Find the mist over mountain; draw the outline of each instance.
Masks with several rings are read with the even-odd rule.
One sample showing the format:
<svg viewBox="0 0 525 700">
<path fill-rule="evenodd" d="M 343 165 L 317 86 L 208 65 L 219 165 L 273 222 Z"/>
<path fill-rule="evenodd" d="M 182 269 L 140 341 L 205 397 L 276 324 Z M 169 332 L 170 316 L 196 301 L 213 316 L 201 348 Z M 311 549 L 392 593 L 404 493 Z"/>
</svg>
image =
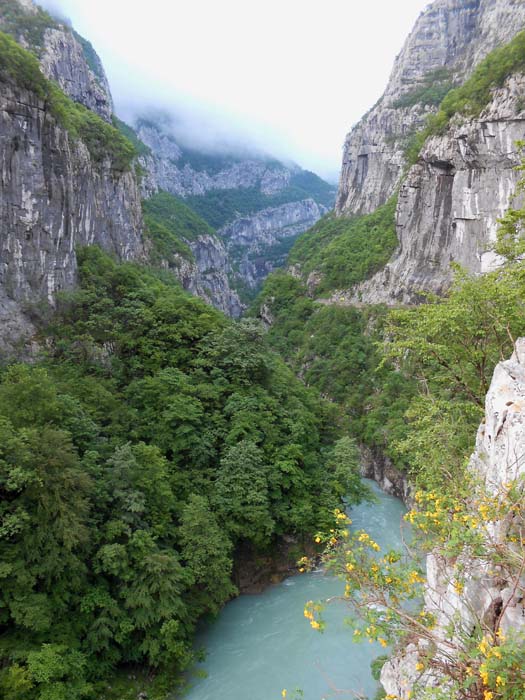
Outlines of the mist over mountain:
<svg viewBox="0 0 525 700">
<path fill-rule="evenodd" d="M 272 0 L 263 4 L 251 3 L 249 7 L 237 0 L 191 4 L 152 1 L 146 6 L 96 0 L 87 3 L 76 0 L 44 0 L 44 6 L 71 18 L 77 31 L 91 40 L 103 62 L 112 88 L 117 114 L 129 121 L 139 104 L 167 110 L 178 116 L 182 124 L 179 137 L 210 150 L 222 150 L 225 144 L 242 144 L 299 164 L 333 182 L 337 181 L 344 135 L 352 124 L 377 100 L 388 77 L 389 67 L 426 0 L 406 0 L 401 8 L 383 0 L 373 0 L 365 5 L 332 0 L 329 13 L 315 5 L 289 0 L 285 4 Z M 366 28 L 373 27 L 374 41 L 369 40 Z"/>
</svg>

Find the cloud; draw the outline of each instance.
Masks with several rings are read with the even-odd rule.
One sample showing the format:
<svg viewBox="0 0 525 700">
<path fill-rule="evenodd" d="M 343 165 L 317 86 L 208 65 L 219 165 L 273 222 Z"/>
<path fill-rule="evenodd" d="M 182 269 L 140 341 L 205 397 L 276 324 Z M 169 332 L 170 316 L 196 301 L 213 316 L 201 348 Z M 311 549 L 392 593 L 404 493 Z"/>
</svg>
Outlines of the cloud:
<svg viewBox="0 0 525 700">
<path fill-rule="evenodd" d="M 264 4 L 239 0 L 169 0 L 150 0 L 146 3 L 133 3 L 123 0 L 44 0 L 45 6 L 71 18 L 76 29 L 92 43 L 100 55 L 108 75 L 118 113 L 127 120 L 150 109 L 167 109 L 174 115 L 179 137 L 195 147 L 215 150 L 244 147 L 258 149 L 294 161 L 333 180 L 340 167 L 341 150 L 347 131 L 383 92 L 394 59 L 426 0 L 406 0 L 402 3 L 380 0 L 357 3 L 346 0 L 327 0 L 322 5 L 313 0 L 265 0 Z"/>
</svg>

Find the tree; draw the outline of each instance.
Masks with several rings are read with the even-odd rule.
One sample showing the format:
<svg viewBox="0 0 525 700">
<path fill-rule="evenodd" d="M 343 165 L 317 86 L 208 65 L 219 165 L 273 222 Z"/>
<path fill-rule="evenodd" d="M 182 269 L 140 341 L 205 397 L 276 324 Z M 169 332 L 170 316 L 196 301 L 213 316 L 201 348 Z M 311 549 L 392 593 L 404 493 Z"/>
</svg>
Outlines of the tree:
<svg viewBox="0 0 525 700">
<path fill-rule="evenodd" d="M 262 451 L 250 440 L 243 440 L 236 445 L 229 448 L 222 459 L 215 486 L 213 501 L 228 533 L 236 540 L 251 540 L 257 545 L 267 544 L 274 529 L 274 524 L 269 511 L 267 469 Z"/>
<path fill-rule="evenodd" d="M 219 524 L 216 516 L 211 509 L 207 498 L 200 495 L 192 494 L 182 511 L 181 522 L 178 534 L 181 545 L 181 557 L 188 568 L 192 579 L 191 596 L 194 601 L 193 606 L 197 615 L 207 611 L 217 613 L 226 600 L 237 592 L 231 581 L 232 564 L 232 543 Z"/>
</svg>

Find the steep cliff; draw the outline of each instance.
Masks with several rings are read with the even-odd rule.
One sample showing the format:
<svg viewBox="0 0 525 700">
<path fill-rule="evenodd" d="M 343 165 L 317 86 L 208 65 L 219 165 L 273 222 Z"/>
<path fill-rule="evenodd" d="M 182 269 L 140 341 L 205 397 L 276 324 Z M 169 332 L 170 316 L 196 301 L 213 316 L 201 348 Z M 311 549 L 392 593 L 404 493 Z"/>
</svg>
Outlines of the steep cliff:
<svg viewBox="0 0 525 700">
<path fill-rule="evenodd" d="M 21 308 L 44 301 L 52 304 L 57 291 L 73 287 L 76 277 L 76 247 L 96 244 L 111 252 L 120 260 L 143 259 L 142 218 L 139 189 L 132 166 L 119 159 L 120 151 L 105 150 L 105 139 L 112 140 L 113 145 L 129 148 L 125 141 L 119 142 L 118 133 L 101 120 L 96 139 L 78 138 L 84 126 L 97 127 L 87 111 L 76 112 L 72 102 L 60 104 L 65 111 L 60 118 L 55 115 L 56 106 L 44 92 L 48 86 L 29 56 L 12 42 L 2 46 L 4 62 L 11 54 L 33 74 L 33 91 L 22 87 L 9 69 L 9 63 L 3 63 L 0 97 L 0 143 L 1 177 L 0 218 L 2 223 L 0 241 L 0 289 L 9 302 L 3 304 L 4 314 L 18 316 L 19 320 L 7 325 L 13 328 L 29 328 L 20 318 Z"/>
<path fill-rule="evenodd" d="M 467 546 L 461 555 L 449 559 L 431 553 L 427 558 L 427 578 L 425 598 L 425 610 L 435 616 L 437 625 L 433 635 L 440 641 L 431 652 L 434 659 L 441 657 L 444 663 L 453 663 L 451 648 L 459 650 L 480 622 L 503 638 L 511 632 L 515 634 L 525 631 L 525 610 L 523 598 L 525 579 L 519 565 L 523 555 L 517 538 L 509 537 L 522 523 L 522 512 L 519 498 L 517 506 L 508 509 L 504 518 L 490 517 L 488 524 L 478 526 L 495 556 L 492 560 L 482 556 Z M 479 482 L 485 493 L 501 506 L 512 484 L 516 484 L 521 493 L 522 485 L 520 480 L 525 474 L 525 338 L 517 340 L 515 352 L 511 359 L 497 365 L 486 400 L 485 417 L 478 431 L 475 451 L 470 460 L 469 469 Z M 411 691 L 413 700 L 423 696 L 425 688 L 443 683 L 443 679 L 435 669 L 423 672 L 417 661 L 429 655 L 428 643 L 423 640 L 412 644 L 386 664 L 381 673 L 381 681 L 387 692 L 398 698 L 406 698 Z M 514 579 L 509 578 L 508 567 L 501 553 L 510 542 L 514 550 L 517 572 Z M 458 589 L 457 580 L 464 581 Z M 488 698 L 493 696 L 487 689 Z"/>
<path fill-rule="evenodd" d="M 425 116 L 435 110 L 442 96 L 451 85 L 462 83 L 481 59 L 493 49 L 506 43 L 525 26 L 525 5 L 518 0 L 436 0 L 420 16 L 413 30 L 396 60 L 386 91 L 379 101 L 350 132 L 346 139 L 336 209 L 338 214 L 356 214 L 369 213 L 386 202 L 400 182 L 406 165 L 405 151 L 407 140 L 424 122 Z"/>
<path fill-rule="evenodd" d="M 525 138 L 525 78 L 521 75 L 514 75 L 508 79 L 504 87 L 494 91 L 491 103 L 477 119 L 456 118 L 443 136 L 434 136 L 425 143 L 418 161 L 410 170 L 400 188 L 396 216 L 396 229 L 399 247 L 385 268 L 370 279 L 348 290 L 334 293 L 330 300 L 336 303 L 408 303 L 417 301 L 420 291 L 444 292 L 452 279 L 451 263 L 458 263 L 470 272 L 477 274 L 493 269 L 498 261 L 489 248 L 496 238 L 498 222 L 510 205 L 519 177 L 516 167 L 521 160 L 516 142 Z"/>
<path fill-rule="evenodd" d="M 238 218 L 217 232 L 225 242 L 233 266 L 244 283 L 250 288 L 254 289 L 275 269 L 283 266 L 289 249 L 296 237 L 316 223 L 328 210 L 310 198 L 302 201 L 289 203 L 273 208 L 264 209 L 251 216 Z"/>
<path fill-rule="evenodd" d="M 91 111 L 111 123 L 112 101 L 103 68 L 93 48 L 70 28 L 56 21 L 32 3 L 10 0 L 0 5 L 0 25 L 30 51 L 38 60 L 43 76 L 29 54 L 20 50 L 16 58 L 29 68 L 30 81 L 9 71 L 8 60 L 12 45 L 2 45 L 2 90 L 0 98 L 0 128 L 2 172 L 0 208 L 2 231 L 0 238 L 0 312 L 3 323 L 3 351 L 13 350 L 13 343 L 25 341 L 35 330 L 24 311 L 38 307 L 42 301 L 53 304 L 57 291 L 72 288 L 76 282 L 76 247 L 96 244 L 114 254 L 117 259 L 152 261 L 150 241 L 143 239 L 143 221 L 139 180 L 131 163 L 132 146 L 108 125 L 89 116 Z M 207 235 L 206 224 L 201 238 L 193 243 L 194 255 L 191 261 L 181 257 L 177 266 L 157 257 L 156 263 L 171 269 L 184 287 L 231 315 L 239 315 L 241 307 L 237 295 L 230 289 L 226 251 L 220 239 Z M 112 161 L 112 144 L 125 145 L 126 167 Z M 66 103 L 53 85 L 58 85 L 74 102 L 84 105 L 90 112 L 76 110 L 73 103 Z"/>
<path fill-rule="evenodd" d="M 46 77 L 55 81 L 65 93 L 75 101 L 84 105 L 107 121 L 111 120 L 113 105 L 108 82 L 100 59 L 89 42 L 82 38 L 69 26 L 53 18 L 30 0 L 3 0 L 0 6 L 0 30 L 12 35 L 21 45 L 34 53 L 39 60 L 42 71 Z"/>
</svg>

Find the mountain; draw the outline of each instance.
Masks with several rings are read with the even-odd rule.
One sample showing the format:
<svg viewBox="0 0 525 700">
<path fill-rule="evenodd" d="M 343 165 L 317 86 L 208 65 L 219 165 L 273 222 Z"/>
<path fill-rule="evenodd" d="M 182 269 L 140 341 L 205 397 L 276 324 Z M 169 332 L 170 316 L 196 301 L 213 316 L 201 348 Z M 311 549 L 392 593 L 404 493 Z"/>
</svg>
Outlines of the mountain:
<svg viewBox="0 0 525 700">
<path fill-rule="evenodd" d="M 41 303 L 53 303 L 57 293 L 74 287 L 77 277 L 76 249 L 95 243 L 122 260 L 150 261 L 174 274 L 185 288 L 232 316 L 238 316 L 244 308 L 234 287 L 255 287 L 278 260 L 284 244 L 319 218 L 325 210 L 322 201 L 331 203 L 336 192 L 313 174 L 263 158 L 216 157 L 178 147 L 164 127 L 139 123 L 137 133 L 115 117 L 110 89 L 100 60 L 89 41 L 30 1 L 2 0 L 0 7 L 3 52 L 0 78 L 2 82 L 2 135 L 5 170 L 0 207 L 2 225 L 0 283 L 0 316 L 4 326 L 12 331 L 0 341 L 7 351 L 20 335 L 27 339 L 35 332 L 30 318 L 41 313 Z M 228 242 L 217 229 L 243 214 L 246 243 L 241 246 Z M 258 220 L 252 224 L 251 215 L 270 208 L 276 210 L 260 242 L 258 238 Z M 151 199 L 155 214 L 144 203 Z"/>
<path fill-rule="evenodd" d="M 451 263 L 457 263 L 476 274 L 493 268 L 497 261 L 490 249 L 495 240 L 498 221 L 509 207 L 519 176 L 520 151 L 516 143 L 525 136 L 523 56 L 525 5 L 505 0 L 437 0 L 422 13 L 397 59 L 384 95 L 346 137 L 336 208 L 336 223 L 308 233 L 310 251 L 302 251 L 300 239 L 290 258 L 306 280 L 333 304 L 384 303 L 391 305 L 414 302 L 425 292 L 444 293 L 452 280 Z M 382 248 L 385 235 L 369 240 L 381 249 L 378 264 L 370 265 L 359 279 L 343 270 L 338 276 L 330 275 L 330 262 L 322 251 L 314 260 L 312 250 L 320 247 L 333 257 L 349 255 L 343 232 L 355 217 L 371 215 L 396 197 L 395 212 L 390 225 L 395 226 L 397 245 L 390 241 Z"/>
<path fill-rule="evenodd" d="M 157 114 L 137 119 L 135 125 L 136 134 L 147 150 L 140 159 L 146 173 L 143 188 L 145 198 L 162 190 L 181 198 L 216 230 L 218 237 L 225 242 L 232 268 L 231 278 L 235 286 L 245 290 L 250 298 L 270 271 L 283 264 L 287 252 L 299 234 L 311 227 L 334 205 L 335 189 L 313 173 L 260 154 L 204 153 L 181 146 L 177 140 L 173 117 L 168 114 Z"/>
</svg>

